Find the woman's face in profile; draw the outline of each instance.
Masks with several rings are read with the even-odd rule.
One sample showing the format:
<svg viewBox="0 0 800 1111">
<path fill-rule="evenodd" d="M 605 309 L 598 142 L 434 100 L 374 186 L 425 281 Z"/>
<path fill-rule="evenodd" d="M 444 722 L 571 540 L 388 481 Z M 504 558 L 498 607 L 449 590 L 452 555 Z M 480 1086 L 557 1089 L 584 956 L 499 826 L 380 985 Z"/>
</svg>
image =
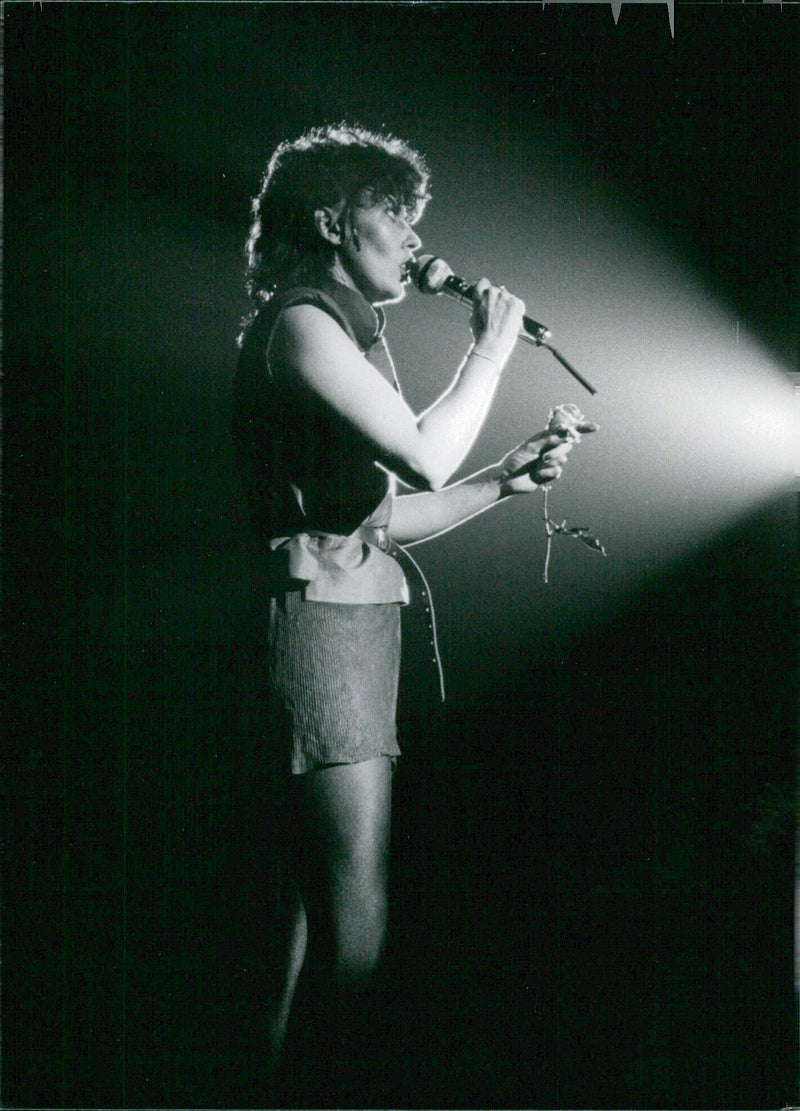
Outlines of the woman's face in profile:
<svg viewBox="0 0 800 1111">
<path fill-rule="evenodd" d="M 403 299 L 410 280 L 408 265 L 421 245 L 421 240 L 407 222 L 405 209 L 391 198 L 386 198 L 368 207 L 353 207 L 352 212 L 354 235 L 348 235 L 337 251 L 338 260 L 353 285 L 374 305 Z"/>
</svg>

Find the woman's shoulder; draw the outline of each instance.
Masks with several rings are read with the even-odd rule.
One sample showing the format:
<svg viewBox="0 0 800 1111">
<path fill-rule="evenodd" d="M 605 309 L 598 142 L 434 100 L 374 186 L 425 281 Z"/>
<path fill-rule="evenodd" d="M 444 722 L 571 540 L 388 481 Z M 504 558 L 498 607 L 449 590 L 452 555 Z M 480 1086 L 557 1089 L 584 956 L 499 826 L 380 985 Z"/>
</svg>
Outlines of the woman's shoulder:
<svg viewBox="0 0 800 1111">
<path fill-rule="evenodd" d="M 273 326 L 268 329 L 269 347 L 276 355 L 296 354 L 300 350 L 313 357 L 339 347 L 341 341 L 349 350 L 350 344 L 359 348 L 353 325 L 345 309 L 337 303 L 336 299 L 321 289 L 310 287 L 297 287 L 282 294 L 275 307 L 276 315 L 272 317 Z"/>
<path fill-rule="evenodd" d="M 350 338 L 354 339 L 350 322 L 346 314 L 333 297 L 321 289 L 313 286 L 295 286 L 276 291 L 265 305 L 259 309 L 248 325 L 244 335 L 243 346 L 255 345 L 260 348 L 274 336 L 276 328 L 283 328 L 288 323 L 295 326 L 308 315 L 304 313 L 286 315 L 288 310 L 308 307 L 322 312 L 335 321 Z"/>
<path fill-rule="evenodd" d="M 296 382 L 298 364 L 316 364 L 323 355 L 328 355 L 342 344 L 349 350 L 352 344 L 357 348 L 357 342 L 350 322 L 345 313 L 327 293 L 313 286 L 296 286 L 276 293 L 258 312 L 250 322 L 242 340 L 237 370 L 237 379 L 242 389 L 248 381 L 262 388 L 265 380 L 288 387 Z"/>
<path fill-rule="evenodd" d="M 305 306 L 309 306 L 323 310 L 340 323 L 346 324 L 347 318 L 346 314 L 333 297 L 321 289 L 313 286 L 296 286 L 275 293 L 272 298 L 274 302 L 273 311 L 276 315 L 290 308 Z"/>
</svg>

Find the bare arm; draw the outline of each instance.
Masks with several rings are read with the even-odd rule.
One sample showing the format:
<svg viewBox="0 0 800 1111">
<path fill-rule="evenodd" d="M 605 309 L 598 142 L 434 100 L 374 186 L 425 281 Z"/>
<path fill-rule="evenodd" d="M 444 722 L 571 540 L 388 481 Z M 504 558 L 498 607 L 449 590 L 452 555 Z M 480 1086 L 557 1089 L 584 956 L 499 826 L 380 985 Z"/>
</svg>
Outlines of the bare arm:
<svg viewBox="0 0 800 1111">
<path fill-rule="evenodd" d="M 479 339 L 463 361 L 450 388 L 422 415 L 417 418 L 399 395 L 365 359 L 334 320 L 315 306 L 301 305 L 286 309 L 277 325 L 271 351 L 306 386 L 376 446 L 376 459 L 410 485 L 438 491 L 466 456 L 484 421 L 498 385 L 500 373 L 517 338 L 518 319 L 524 307 L 518 300 L 484 283 L 472 322 Z"/>
<path fill-rule="evenodd" d="M 445 532 L 481 513 L 507 496 L 499 479 L 488 477 L 482 480 L 466 481 L 437 491 L 398 496 L 394 499 L 389 529 L 392 538 L 401 544 L 411 544 L 432 538 Z"/>
<path fill-rule="evenodd" d="M 401 495 L 394 499 L 389 532 L 398 543 L 411 544 L 433 538 L 463 523 L 510 496 L 532 492 L 541 485 L 552 482 L 559 478 L 574 441 L 566 441 L 557 433 L 543 432 L 532 438 L 501 461 L 456 484 L 435 492 Z"/>
<path fill-rule="evenodd" d="M 569 454 L 575 444 L 579 443 L 582 435 L 596 431 L 598 425 L 586 419 L 575 405 L 563 405 L 555 408 L 550 414 L 546 428 L 515 448 L 499 463 L 486 468 L 460 483 L 436 492 L 405 495 L 395 498 L 389 528 L 390 533 L 397 542 L 410 544 L 437 536 L 461 524 L 510 496 L 529 493 L 558 479 Z"/>
</svg>

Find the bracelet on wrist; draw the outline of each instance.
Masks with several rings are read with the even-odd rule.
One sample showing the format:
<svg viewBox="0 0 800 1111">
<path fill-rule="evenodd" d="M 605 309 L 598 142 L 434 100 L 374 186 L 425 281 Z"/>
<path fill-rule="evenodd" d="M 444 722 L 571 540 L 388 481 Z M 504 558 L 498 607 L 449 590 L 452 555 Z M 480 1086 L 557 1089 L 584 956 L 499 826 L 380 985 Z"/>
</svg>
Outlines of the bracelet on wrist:
<svg viewBox="0 0 800 1111">
<path fill-rule="evenodd" d="M 477 357 L 490 363 L 494 366 L 496 374 L 499 376 L 501 372 L 501 364 L 494 358 L 484 354 L 473 347 L 470 351 L 468 355 Z"/>
</svg>

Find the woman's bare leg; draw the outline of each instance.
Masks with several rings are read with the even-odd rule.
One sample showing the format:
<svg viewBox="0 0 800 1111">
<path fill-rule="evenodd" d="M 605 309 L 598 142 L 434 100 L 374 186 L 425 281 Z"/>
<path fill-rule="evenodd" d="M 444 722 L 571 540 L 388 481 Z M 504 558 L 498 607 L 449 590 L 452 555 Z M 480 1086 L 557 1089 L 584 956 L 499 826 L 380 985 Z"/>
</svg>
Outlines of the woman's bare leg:
<svg viewBox="0 0 800 1111">
<path fill-rule="evenodd" d="M 304 821 L 301 889 L 308 922 L 308 977 L 314 983 L 310 993 L 316 1003 L 314 1044 L 321 1076 L 319 1099 L 352 1081 L 353 1069 L 357 1068 L 369 1036 L 368 1011 L 372 987 L 385 945 L 388 911 L 388 885 L 392 774 L 391 759 L 383 757 L 353 764 L 329 766 L 297 778 Z"/>
<path fill-rule="evenodd" d="M 305 910 L 297 883 L 293 882 L 285 897 L 285 906 L 281 907 L 281 921 L 279 929 L 283 945 L 278 972 L 278 983 L 276 997 L 270 1010 L 267 1037 L 267 1076 L 269 1084 L 273 1087 L 277 1082 L 282 1064 L 290 1014 L 296 988 L 305 959 L 307 942 L 307 926 Z"/>
</svg>

